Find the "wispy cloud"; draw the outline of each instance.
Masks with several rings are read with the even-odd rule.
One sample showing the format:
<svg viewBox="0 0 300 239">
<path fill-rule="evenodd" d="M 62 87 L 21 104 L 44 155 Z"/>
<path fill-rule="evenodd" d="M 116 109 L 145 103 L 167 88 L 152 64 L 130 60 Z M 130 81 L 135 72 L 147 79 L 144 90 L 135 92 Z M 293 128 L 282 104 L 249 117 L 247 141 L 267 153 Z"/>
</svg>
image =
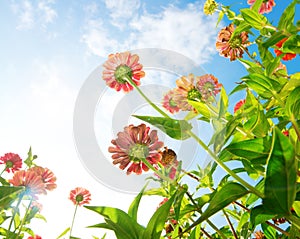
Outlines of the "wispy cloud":
<svg viewBox="0 0 300 239">
<path fill-rule="evenodd" d="M 33 28 L 38 25 L 44 28 L 48 25 L 46 24 L 52 23 L 57 16 L 57 12 L 56 11 L 53 7 L 55 1 L 51 0 L 44 0 L 36 2 L 32 2 L 28 0 L 27 0 L 19 2 L 13 1 L 12 0 L 11 7 L 13 12 L 17 18 L 17 24 L 16 29 L 19 30 L 29 30 Z"/>
<path fill-rule="evenodd" d="M 138 14 L 138 11 L 141 5 L 139 0 L 105 0 L 105 4 L 107 8 L 110 12 L 111 22 L 111 24 L 116 26 L 122 29 L 126 26 L 126 20 L 131 19 L 133 16 Z"/>
<path fill-rule="evenodd" d="M 89 20 L 86 25 L 84 34 L 82 38 L 91 53 L 105 57 L 110 53 L 117 51 L 121 51 L 139 48 L 146 48 L 153 47 L 166 49 L 176 51 L 187 56 L 199 63 L 207 62 L 215 52 L 215 42 L 217 31 L 214 19 L 208 20 L 202 12 L 202 6 L 198 4 L 189 4 L 184 8 L 180 8 L 173 6 L 169 6 L 156 14 L 151 14 L 146 12 L 138 14 L 131 15 L 132 11 L 127 14 L 132 17 L 123 21 L 127 24 L 125 29 L 121 30 L 117 27 L 121 14 L 120 5 L 117 9 L 113 0 L 110 4 L 107 0 L 107 8 L 115 10 L 115 15 L 111 15 L 115 22 L 111 24 L 106 19 Z"/>
</svg>

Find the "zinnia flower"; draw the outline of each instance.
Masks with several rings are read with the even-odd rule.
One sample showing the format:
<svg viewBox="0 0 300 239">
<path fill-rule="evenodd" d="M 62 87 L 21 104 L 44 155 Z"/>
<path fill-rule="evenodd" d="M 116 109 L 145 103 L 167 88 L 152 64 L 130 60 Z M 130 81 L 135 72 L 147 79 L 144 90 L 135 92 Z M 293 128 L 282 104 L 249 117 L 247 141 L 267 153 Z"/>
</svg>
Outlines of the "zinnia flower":
<svg viewBox="0 0 300 239">
<path fill-rule="evenodd" d="M 208 15 L 212 15 L 215 11 L 217 9 L 218 5 L 214 0 L 207 0 L 204 5 L 204 14 Z"/>
<path fill-rule="evenodd" d="M 244 100 L 240 100 L 239 103 L 238 101 L 234 107 L 234 112 L 235 114 L 237 110 L 238 111 L 245 103 L 245 99 L 242 99 Z"/>
<path fill-rule="evenodd" d="M 247 32 L 243 32 L 238 35 L 234 36 L 233 38 L 231 37 L 235 29 L 233 24 L 229 24 L 231 25 L 227 26 L 220 31 L 217 38 L 216 47 L 219 52 L 219 54 L 225 57 L 230 58 L 230 62 L 236 60 L 236 58 L 240 58 L 243 56 L 244 50 L 248 44 L 248 34 Z"/>
<path fill-rule="evenodd" d="M 20 169 L 21 169 L 22 165 L 22 160 L 18 154 L 10 153 L 6 153 L 4 156 L 0 157 L 0 164 L 5 164 L 5 171 L 14 173 L 16 171 Z"/>
<path fill-rule="evenodd" d="M 182 111 L 189 111 L 193 110 L 193 108 L 188 102 L 188 100 L 192 100 L 199 101 L 201 100 L 201 96 L 200 92 L 196 89 L 195 84 L 195 83 L 199 77 L 195 77 L 192 73 L 187 76 L 183 76 L 175 81 L 177 86 L 174 91 L 173 98 L 172 97 L 173 100 Z"/>
<path fill-rule="evenodd" d="M 278 49 L 274 49 L 276 56 L 281 56 L 279 55 L 285 54 L 282 56 L 282 60 L 286 61 L 291 60 L 296 57 L 296 54 L 292 53 L 284 53 L 280 50 L 278 50 L 282 47 L 283 43 L 289 38 L 285 38 L 281 40 L 276 44 L 275 45 L 277 48 L 278 46 Z"/>
<path fill-rule="evenodd" d="M 150 164 L 156 166 L 161 158 L 159 151 L 163 146 L 163 142 L 158 141 L 157 131 L 153 129 L 150 133 L 150 128 L 144 124 L 140 124 L 139 126 L 130 125 L 125 127 L 123 132 L 119 132 L 116 139 L 112 140 L 111 143 L 115 146 L 111 146 L 107 149 L 112 154 L 113 164 L 120 164 L 119 168 L 123 170 L 127 167 L 127 174 L 133 172 L 137 174 L 141 174 L 143 170 L 148 172 L 149 168 L 142 162 L 142 159 L 146 159 Z"/>
<path fill-rule="evenodd" d="M 169 178 L 173 180 L 175 178 L 177 170 L 178 164 L 179 166 L 179 161 L 177 160 L 177 156 L 175 152 L 171 149 L 168 149 L 167 147 L 163 147 L 166 149 L 164 151 L 160 152 L 161 156 L 162 156 L 161 161 L 162 165 L 168 170 L 168 174 Z"/>
<path fill-rule="evenodd" d="M 129 77 L 138 87 L 140 84 L 140 78 L 144 77 L 146 72 L 142 71 L 142 66 L 139 62 L 139 56 L 135 54 L 132 55 L 130 52 L 125 52 L 121 53 L 111 54 L 106 62 L 103 64 L 104 68 L 102 76 L 108 86 L 115 89 L 115 90 L 120 91 L 122 88 L 124 92 L 132 91 L 133 87 L 128 80 Z"/>
<path fill-rule="evenodd" d="M 213 100 L 213 96 L 216 96 L 220 91 L 220 86 L 221 88 L 222 84 L 218 83 L 218 79 L 212 75 L 210 74 L 205 74 L 207 75 L 200 76 L 197 80 L 196 87 L 199 92 L 200 92 L 202 100 L 206 102 L 212 101 Z"/>
<path fill-rule="evenodd" d="M 35 172 L 36 174 L 41 176 L 43 181 L 45 185 L 45 188 L 50 191 L 56 188 L 57 186 L 55 182 L 56 182 L 56 178 L 53 172 L 47 168 L 45 168 L 38 166 L 36 166 L 31 168 L 28 170 Z"/>
<path fill-rule="evenodd" d="M 175 94 L 176 94 L 174 89 L 169 91 L 168 91 L 164 96 L 162 104 L 164 108 L 168 110 L 169 112 L 173 114 L 174 113 L 179 111 L 180 109 L 177 104 L 174 100 L 174 98 Z"/>
<path fill-rule="evenodd" d="M 275 0 L 263 0 L 263 3 L 262 3 L 260 8 L 259 11 L 260 14 L 267 13 L 271 12 L 273 7 L 274 6 L 276 5 L 274 1 Z M 247 2 L 249 5 L 253 5 L 254 4 L 256 0 L 248 0 Z"/>
<path fill-rule="evenodd" d="M 37 235 L 33 236 L 35 237 L 29 236 L 28 239 L 42 239 L 42 237 Z"/>
<path fill-rule="evenodd" d="M 36 196 L 39 194 L 46 194 L 46 188 L 41 176 L 36 174 L 36 173 L 31 170 L 25 171 L 26 170 L 21 170 L 14 173 L 13 178 L 8 182 L 15 186 L 24 186 L 26 189 L 24 194 L 29 195 L 35 199 L 39 198 Z"/>
<path fill-rule="evenodd" d="M 76 188 L 70 191 L 70 194 L 69 199 L 76 205 L 77 205 L 81 206 L 85 204 L 89 204 L 90 200 L 91 200 L 91 196 L 90 192 L 86 189 L 81 187 L 76 187 Z"/>
</svg>

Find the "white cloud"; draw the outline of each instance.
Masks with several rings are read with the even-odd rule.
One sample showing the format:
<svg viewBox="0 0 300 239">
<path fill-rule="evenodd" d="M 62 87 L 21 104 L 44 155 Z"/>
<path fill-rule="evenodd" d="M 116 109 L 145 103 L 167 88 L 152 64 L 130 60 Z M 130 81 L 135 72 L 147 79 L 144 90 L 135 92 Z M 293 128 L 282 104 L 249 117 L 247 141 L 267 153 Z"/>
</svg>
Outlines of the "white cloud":
<svg viewBox="0 0 300 239">
<path fill-rule="evenodd" d="M 107 8 L 110 12 L 110 16 L 112 20 L 112 24 L 122 29 L 126 24 L 126 20 L 131 19 L 138 11 L 141 5 L 139 0 L 105 0 L 105 3 Z"/>
<path fill-rule="evenodd" d="M 13 1 L 11 5 L 12 10 L 15 15 L 16 15 L 18 20 L 16 28 L 19 30 L 29 30 L 40 24 L 42 28 L 46 28 L 47 24 L 52 23 L 57 16 L 57 14 L 56 10 L 52 6 L 55 2 L 52 0 L 46 0 L 38 1 L 38 3 L 35 3 L 28 0 L 24 0 L 26 1 L 17 2 Z"/>
<path fill-rule="evenodd" d="M 86 33 L 82 36 L 81 40 L 86 44 L 90 52 L 96 55 L 107 57 L 108 54 L 117 50 L 118 49 L 120 44 L 117 39 L 115 39 L 110 36 L 109 29 L 107 29 L 105 25 L 100 18 L 96 20 L 88 20 L 86 25 Z"/>
<path fill-rule="evenodd" d="M 146 12 L 140 15 L 135 15 L 128 19 L 127 28 L 122 31 L 103 20 L 90 20 L 86 26 L 84 34 L 82 38 L 91 53 L 105 57 L 110 53 L 140 48 L 161 48 L 176 51 L 192 59 L 198 63 L 202 63 L 208 61 L 215 52 L 215 42 L 217 31 L 215 25 L 216 21 L 215 17 L 207 18 L 202 12 L 202 6 L 198 4 L 189 4 L 186 8 L 182 9 L 172 6 L 167 7 L 163 11 L 156 14 L 150 14 Z M 111 9 L 115 6 L 115 0 L 111 3 L 107 2 L 107 6 Z M 116 11 L 115 16 L 119 16 Z M 130 16 L 130 12 L 127 14 Z"/>
</svg>

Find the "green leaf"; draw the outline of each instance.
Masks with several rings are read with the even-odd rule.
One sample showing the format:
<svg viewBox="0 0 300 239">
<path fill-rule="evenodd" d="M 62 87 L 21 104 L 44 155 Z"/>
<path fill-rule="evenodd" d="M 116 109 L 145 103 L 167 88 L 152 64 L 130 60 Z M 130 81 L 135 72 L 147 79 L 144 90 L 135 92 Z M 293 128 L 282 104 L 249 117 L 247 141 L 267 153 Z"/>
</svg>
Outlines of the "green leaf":
<svg viewBox="0 0 300 239">
<path fill-rule="evenodd" d="M 262 229 L 266 238 L 271 239 L 276 239 L 278 238 L 276 232 L 276 230 L 272 227 L 265 223 L 263 223 L 261 224 L 262 228 Z"/>
<path fill-rule="evenodd" d="M 282 52 L 287 53 L 293 53 L 300 54 L 300 35 L 293 35 L 290 37 L 283 43 L 282 48 Z"/>
<path fill-rule="evenodd" d="M 270 152 L 267 165 L 265 183 L 265 197 L 263 200 L 263 204 L 265 208 L 272 210 L 274 214 L 280 214 L 289 215 L 293 203 L 296 196 L 296 184 L 298 167 L 296 158 L 295 158 L 293 145 L 291 143 L 288 137 L 284 136 L 280 129 L 276 128 L 273 132 L 272 142 L 272 146 Z"/>
<path fill-rule="evenodd" d="M 270 38 L 269 38 L 264 42 L 262 44 L 263 47 L 267 48 L 271 46 L 273 46 L 278 42 L 287 36 L 285 35 L 284 35 L 282 31 L 277 31 L 279 32 L 274 32 Z"/>
<path fill-rule="evenodd" d="M 188 103 L 195 108 L 198 113 L 202 115 L 206 118 L 209 119 L 211 118 L 211 114 L 210 111 L 205 103 L 201 102 L 194 101 L 190 100 L 188 100 Z"/>
<path fill-rule="evenodd" d="M 191 130 L 192 128 L 191 124 L 184 120 L 178 120 L 169 118 L 159 117 L 146 116 L 142 116 L 132 115 L 135 117 L 149 123 L 154 126 L 158 128 L 164 132 L 169 136 L 172 138 L 180 140 L 184 140 L 190 137 L 190 135 L 186 132 Z"/>
<path fill-rule="evenodd" d="M 229 144 L 224 150 L 228 151 L 229 152 L 234 155 L 238 156 L 238 157 L 247 159 L 250 161 L 256 161 L 261 163 L 265 163 L 267 158 L 268 158 L 270 147 L 271 149 L 271 141 L 269 137 L 266 137 L 262 138 L 258 138 L 240 141 L 238 142 Z"/>
<path fill-rule="evenodd" d="M 197 239 L 201 238 L 201 229 L 200 225 L 199 225 L 195 227 L 190 234 L 188 238 L 189 239 Z"/>
<path fill-rule="evenodd" d="M 256 0 L 252 6 L 251 9 L 254 11 L 258 12 L 262 3 L 263 3 L 263 0 Z"/>
<path fill-rule="evenodd" d="M 258 30 L 261 30 L 265 25 L 266 27 L 267 22 L 268 22 L 266 17 L 253 10 L 249 9 L 243 9 L 239 12 L 241 12 L 242 16 L 246 22 L 254 28 Z"/>
<path fill-rule="evenodd" d="M 24 191 L 24 187 L 5 186 L 0 186 L 0 204 L 1 208 L 5 208 L 11 204 L 17 197 L 16 198 L 16 194 L 18 194 Z"/>
<path fill-rule="evenodd" d="M 175 199 L 173 207 L 174 207 L 175 217 L 176 220 L 179 220 L 180 213 L 183 197 L 184 199 L 184 196 L 188 189 L 188 186 L 185 184 L 178 188 L 178 190 L 177 195 Z"/>
<path fill-rule="evenodd" d="M 284 11 L 281 16 L 279 21 L 277 29 L 278 28 L 280 30 L 287 30 L 289 31 L 293 25 L 295 13 L 295 8 L 297 1 L 298 0 L 294 0 Z"/>
<path fill-rule="evenodd" d="M 247 85 L 243 84 L 239 84 L 228 94 L 231 95 L 235 93 L 243 90 L 247 88 Z"/>
<path fill-rule="evenodd" d="M 201 214 L 200 218 L 195 221 L 186 231 L 187 231 L 199 224 L 227 206 L 231 203 L 242 197 L 248 193 L 250 192 L 246 189 L 246 188 L 239 184 L 234 182 L 228 182 L 223 186 L 218 188 L 218 190 L 214 192 L 212 197 L 206 210 Z"/>
<path fill-rule="evenodd" d="M 251 209 L 250 213 L 250 217 L 251 227 L 254 229 L 256 226 L 257 225 L 264 223 L 266 221 L 271 219 L 275 217 L 276 215 L 275 213 L 267 209 L 262 205 L 260 205 Z"/>
<path fill-rule="evenodd" d="M 228 97 L 227 95 L 224 87 L 222 87 L 220 95 L 221 97 L 220 96 L 219 107 L 219 119 L 223 117 L 226 113 L 228 108 Z"/>
<path fill-rule="evenodd" d="M 216 28 L 218 26 L 220 22 L 223 18 L 224 17 L 224 13 L 225 12 L 221 11 L 219 13 L 218 21 L 217 19 Z"/>
<path fill-rule="evenodd" d="M 65 235 L 70 231 L 70 227 L 66 228 L 56 239 L 60 239 L 61 238 Z"/>
<path fill-rule="evenodd" d="M 115 233 L 118 237 L 118 239 L 137 239 L 141 238 L 144 232 L 144 228 L 131 218 L 128 214 L 121 210 L 116 208 L 99 206 L 84 206 L 84 207 L 97 213 L 103 216 L 106 220 L 110 227 L 112 227 Z"/>
<path fill-rule="evenodd" d="M 266 66 L 266 70 L 265 71 L 267 76 L 270 77 L 278 66 L 279 66 L 281 58 L 279 57 L 274 58 L 271 62 L 270 60 L 269 64 Z"/>
<path fill-rule="evenodd" d="M 142 188 L 142 189 L 139 194 L 135 197 L 128 210 L 128 214 L 133 220 L 137 222 L 137 216 L 139 204 L 144 192 L 145 188 L 147 187 L 148 183 Z"/>
<path fill-rule="evenodd" d="M 164 197 L 168 197 L 168 195 L 164 189 L 162 188 L 151 188 L 153 189 L 149 189 L 143 193 L 145 194 L 143 195 L 155 195 Z"/>
<path fill-rule="evenodd" d="M 169 200 L 159 207 L 156 211 L 152 216 L 149 221 L 145 230 L 144 233 L 143 237 L 139 237 L 141 238 L 146 239 L 160 239 L 160 236 L 164 228 L 165 222 L 167 219 L 170 212 L 170 209 L 177 194 L 177 192 L 173 194 L 173 195 Z"/>
<path fill-rule="evenodd" d="M 260 199 L 257 195 L 252 193 L 251 195 L 250 193 L 245 203 L 246 206 L 248 207 L 255 203 L 258 199 Z M 260 180 L 256 185 L 255 188 L 259 190 L 261 192 L 265 191 L 264 190 L 264 179 Z"/>
<path fill-rule="evenodd" d="M 300 92 L 300 87 L 297 87 L 290 93 L 287 99 L 286 104 L 285 110 L 287 114 L 287 115 L 295 117 L 296 119 L 299 118 L 300 112 L 300 96 L 299 98 Z"/>
</svg>

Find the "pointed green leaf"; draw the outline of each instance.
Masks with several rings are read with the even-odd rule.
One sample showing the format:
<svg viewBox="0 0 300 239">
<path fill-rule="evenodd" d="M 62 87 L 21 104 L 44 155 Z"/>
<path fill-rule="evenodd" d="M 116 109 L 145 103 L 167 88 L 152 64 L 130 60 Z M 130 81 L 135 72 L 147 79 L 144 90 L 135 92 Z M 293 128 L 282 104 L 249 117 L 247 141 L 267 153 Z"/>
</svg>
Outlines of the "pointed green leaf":
<svg viewBox="0 0 300 239">
<path fill-rule="evenodd" d="M 297 87 L 290 93 L 287 99 L 286 104 L 285 110 L 287 114 L 287 115 L 291 116 L 293 115 L 296 119 L 299 118 L 300 112 L 300 96 L 299 98 L 300 92 L 300 87 Z"/>
<path fill-rule="evenodd" d="M 227 111 L 228 107 L 228 97 L 227 95 L 224 87 L 222 87 L 220 95 L 221 97 L 220 96 L 219 107 L 219 119 L 223 117 Z"/>
<path fill-rule="evenodd" d="M 172 138 L 180 140 L 184 140 L 190 137 L 190 136 L 187 132 L 192 129 L 192 126 L 187 121 L 183 120 L 178 120 L 169 118 L 159 117 L 146 116 L 142 116 L 132 115 L 135 117 L 149 123 L 154 126 L 158 128 L 164 132 L 169 136 Z"/>
<path fill-rule="evenodd" d="M 205 117 L 205 118 L 209 119 L 211 118 L 211 114 L 210 111 L 205 103 L 201 102 L 194 101 L 190 100 L 188 100 L 188 103 L 192 106 L 193 106 L 194 110 L 195 108 L 197 112 Z"/>
<path fill-rule="evenodd" d="M 297 1 L 298 0 L 294 0 L 284 11 L 281 16 L 279 21 L 277 29 L 278 28 L 280 30 L 290 30 L 291 26 L 293 26 L 294 19 L 295 15 L 295 8 Z"/>
<path fill-rule="evenodd" d="M 293 35 L 287 39 L 283 44 L 282 47 L 282 51 L 285 53 L 291 53 L 300 54 L 300 35 Z"/>
<path fill-rule="evenodd" d="M 61 238 L 65 235 L 70 231 L 70 227 L 66 228 L 56 239 L 60 239 Z"/>
<path fill-rule="evenodd" d="M 274 32 L 270 38 L 269 38 L 263 43 L 262 44 L 263 47 L 268 48 L 271 46 L 273 46 L 278 42 L 284 38 L 286 37 L 283 33 L 282 31 L 277 31 L 279 32 Z"/>
<path fill-rule="evenodd" d="M 275 239 L 279 238 L 277 236 L 276 230 L 272 227 L 269 225 L 265 223 L 262 223 L 261 226 L 264 234 L 266 238 L 271 239 Z"/>
<path fill-rule="evenodd" d="M 195 221 L 186 231 L 195 226 L 206 220 L 211 216 L 223 209 L 231 203 L 246 195 L 249 191 L 246 188 L 239 184 L 234 182 L 228 182 L 224 186 L 217 188 L 219 189 L 215 192 L 214 192 L 212 197 L 206 210 L 201 214 L 200 218 Z"/>
<path fill-rule="evenodd" d="M 116 234 L 117 236 L 117 233 L 122 235 L 124 237 L 121 239 L 139 239 L 143 235 L 144 229 L 144 228 L 131 218 L 128 214 L 121 210 L 116 208 L 99 206 L 84 206 L 84 207 L 97 213 L 101 215 L 105 218 L 106 218 L 109 225 L 109 226 L 113 227 Z"/>
<path fill-rule="evenodd" d="M 139 204 L 144 192 L 144 191 L 148 184 L 146 184 L 142 189 L 139 194 L 135 197 L 128 210 L 128 214 L 131 218 L 137 222 L 137 216 Z"/>
<path fill-rule="evenodd" d="M 261 30 L 265 25 L 266 27 L 267 22 L 268 22 L 266 17 L 253 10 L 249 9 L 242 9 L 241 12 L 242 16 L 246 22 L 254 28 L 258 30 Z"/>
<path fill-rule="evenodd" d="M 250 216 L 251 227 L 254 229 L 256 226 L 257 225 L 264 223 L 264 222 L 273 218 L 277 215 L 271 211 L 267 209 L 262 205 L 260 205 L 251 209 Z"/>
<path fill-rule="evenodd" d="M 164 227 L 166 221 L 170 212 L 170 209 L 177 194 L 178 193 L 174 193 L 172 197 L 166 202 L 157 209 L 150 219 L 144 232 L 144 236 L 140 238 L 147 239 L 160 239 L 160 236 Z"/>
<path fill-rule="evenodd" d="M 173 208 L 174 206 L 175 218 L 177 220 L 179 220 L 180 213 L 183 197 L 184 199 L 184 196 L 188 189 L 188 186 L 186 184 L 182 185 L 182 186 L 178 188 L 178 192 L 174 202 Z"/>
<path fill-rule="evenodd" d="M 11 204 L 17 197 L 15 195 L 20 193 L 24 191 L 25 188 L 23 187 L 4 186 L 0 186 L 0 204 L 1 208 L 5 208 Z"/>
<path fill-rule="evenodd" d="M 288 137 L 287 137 L 277 128 L 273 131 L 272 144 L 267 165 L 265 183 L 265 198 L 263 199 L 263 203 L 264 207 L 270 209 L 276 214 L 290 214 L 290 209 L 293 203 L 296 196 L 296 184 L 298 167 L 296 158 L 295 158 L 293 146 Z"/>
<path fill-rule="evenodd" d="M 247 159 L 251 161 L 256 161 L 264 163 L 268 157 L 270 148 L 271 148 L 271 141 L 269 137 L 265 137 L 263 138 L 258 138 L 240 141 L 240 142 L 233 143 L 228 145 L 224 150 L 229 151 L 230 153 L 239 157 Z"/>
</svg>

